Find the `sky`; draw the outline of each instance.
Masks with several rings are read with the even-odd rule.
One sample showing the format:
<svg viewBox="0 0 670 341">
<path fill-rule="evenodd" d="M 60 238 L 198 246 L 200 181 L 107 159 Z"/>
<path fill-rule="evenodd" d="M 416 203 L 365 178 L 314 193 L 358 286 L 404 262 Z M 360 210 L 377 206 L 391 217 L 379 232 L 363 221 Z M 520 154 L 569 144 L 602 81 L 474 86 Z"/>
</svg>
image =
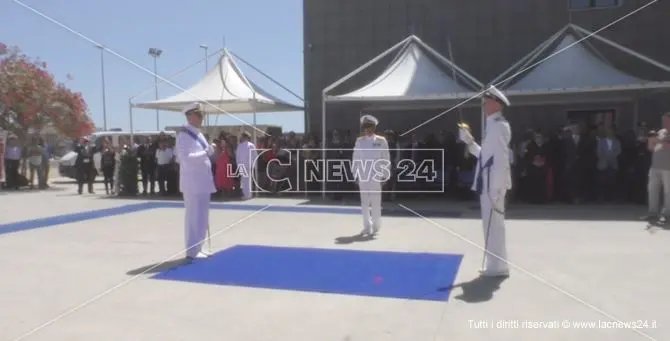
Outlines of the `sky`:
<svg viewBox="0 0 670 341">
<path fill-rule="evenodd" d="M 171 96 L 195 84 L 205 74 L 204 51 L 200 44 L 208 46 L 208 53 L 212 54 L 224 46 L 270 76 L 302 98 L 303 90 L 302 0 L 195 0 L 191 1 L 175 0 L 9 0 L 0 2 L 0 42 L 10 46 L 18 46 L 27 56 L 39 58 L 47 63 L 49 71 L 74 91 L 83 93 L 96 127 L 103 128 L 102 62 L 100 50 L 91 40 L 105 46 L 104 61 L 107 128 L 130 129 L 129 98 L 136 96 L 133 102 L 147 102 L 155 99 L 153 59 L 148 53 L 149 47 L 159 48 L 164 51 L 157 61 L 158 75 L 168 79 L 183 89 L 164 83 L 158 85 L 159 99 Z M 290 113 L 266 113 L 257 115 L 257 123 L 280 125 L 287 131 L 304 132 L 303 112 Z M 276 97 L 294 104 L 303 105 L 301 101 L 240 61 L 239 66 L 248 78 Z M 157 124 L 155 111 L 135 108 L 133 112 L 133 130 L 156 130 Z M 159 127 L 179 125 L 184 122 L 183 115 L 175 112 L 160 112 Z M 231 117 L 220 116 L 211 120 L 218 125 L 245 124 Z M 80 34 L 73 33 L 21 5 L 25 5 Z M 253 121 L 253 115 L 235 115 L 250 125 Z M 207 59 L 210 68 L 218 62 L 218 54 Z M 199 63 L 176 76 L 171 76 L 194 63 Z"/>
</svg>

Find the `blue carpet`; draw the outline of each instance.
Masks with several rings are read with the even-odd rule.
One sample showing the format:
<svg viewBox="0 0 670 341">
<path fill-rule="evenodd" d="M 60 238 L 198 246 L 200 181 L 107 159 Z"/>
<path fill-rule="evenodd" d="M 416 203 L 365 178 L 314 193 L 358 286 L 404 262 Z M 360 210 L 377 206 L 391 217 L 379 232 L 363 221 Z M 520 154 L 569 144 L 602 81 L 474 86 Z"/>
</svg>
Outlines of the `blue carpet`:
<svg viewBox="0 0 670 341">
<path fill-rule="evenodd" d="M 267 212 L 292 213 L 311 213 L 340 214 L 357 215 L 361 214 L 361 208 L 354 206 L 350 207 L 334 206 L 322 206 L 300 205 L 289 206 L 283 205 L 272 205 L 263 211 Z M 211 209 L 233 210 L 250 211 L 257 211 L 262 209 L 269 205 L 229 203 L 210 203 Z M 413 210 L 422 215 L 432 217 L 455 218 L 462 216 L 462 212 L 438 210 L 425 210 L 414 208 Z M 393 216 L 416 217 L 416 214 L 399 207 L 393 210 L 384 210 L 383 214 L 387 216 Z M 153 202 L 152 205 L 157 208 L 184 208 L 183 202 L 171 201 L 173 202 Z"/>
<path fill-rule="evenodd" d="M 117 207 L 80 212 L 11 223 L 0 224 L 0 235 L 29 230 L 66 224 L 143 211 L 158 208 L 183 208 L 184 204 L 180 201 L 154 201 L 128 204 Z M 358 215 L 362 213 L 360 207 L 314 206 L 290 206 L 272 205 L 264 210 L 265 212 L 296 213 L 337 214 Z M 268 205 L 233 203 L 211 203 L 211 209 L 246 211 L 259 211 Z M 416 209 L 422 216 L 455 218 L 462 216 L 461 212 L 432 211 Z M 391 211 L 383 211 L 384 216 L 399 216 L 416 217 L 414 214 L 401 208 Z"/>
<path fill-rule="evenodd" d="M 44 218 L 36 219 L 4 224 L 0 224 L 0 235 L 17 232 L 47 227 L 84 221 L 119 215 L 138 212 L 153 208 L 151 203 L 143 202 L 145 203 L 130 204 L 117 207 L 102 209 L 87 211 Z"/>
<path fill-rule="evenodd" d="M 312 292 L 432 301 L 447 301 L 450 291 L 444 289 L 452 286 L 462 259 L 462 255 L 446 254 L 383 252 L 258 246 L 240 245 L 222 251 L 205 260 L 198 260 L 193 263 L 162 272 L 151 277 L 157 279 L 223 285 Z"/>
</svg>

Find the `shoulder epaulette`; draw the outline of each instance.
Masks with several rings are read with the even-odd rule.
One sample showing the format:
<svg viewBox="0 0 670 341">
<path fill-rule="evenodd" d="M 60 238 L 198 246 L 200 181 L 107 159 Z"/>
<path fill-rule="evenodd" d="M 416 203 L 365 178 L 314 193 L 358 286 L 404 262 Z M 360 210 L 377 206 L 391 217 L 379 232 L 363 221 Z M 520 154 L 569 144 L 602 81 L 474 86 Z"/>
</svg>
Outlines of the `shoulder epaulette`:
<svg viewBox="0 0 670 341">
<path fill-rule="evenodd" d="M 505 121 L 505 118 L 501 116 L 499 117 L 497 117 L 493 120 L 497 122 L 501 122 Z"/>
</svg>

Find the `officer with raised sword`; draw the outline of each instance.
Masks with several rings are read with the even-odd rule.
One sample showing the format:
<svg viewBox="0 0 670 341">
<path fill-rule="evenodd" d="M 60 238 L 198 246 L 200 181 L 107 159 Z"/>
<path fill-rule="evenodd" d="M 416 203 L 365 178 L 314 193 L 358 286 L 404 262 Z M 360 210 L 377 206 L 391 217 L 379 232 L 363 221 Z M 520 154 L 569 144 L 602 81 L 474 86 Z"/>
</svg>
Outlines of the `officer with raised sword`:
<svg viewBox="0 0 670 341">
<path fill-rule="evenodd" d="M 481 275 L 490 277 L 509 276 L 505 237 L 505 199 L 507 191 L 511 189 L 510 153 L 509 146 L 511 135 L 510 125 L 502 115 L 502 110 L 511 104 L 503 93 L 494 86 L 490 86 L 481 96 L 482 104 L 482 110 L 486 118 L 485 127 L 485 132 L 481 146 L 476 143 L 466 123 L 459 123 L 459 137 L 468 147 L 469 152 L 479 159 L 475 172 L 475 179 L 472 189 L 479 194 L 484 234 L 484 247 L 485 251 L 482 268 L 480 271 Z"/>
</svg>

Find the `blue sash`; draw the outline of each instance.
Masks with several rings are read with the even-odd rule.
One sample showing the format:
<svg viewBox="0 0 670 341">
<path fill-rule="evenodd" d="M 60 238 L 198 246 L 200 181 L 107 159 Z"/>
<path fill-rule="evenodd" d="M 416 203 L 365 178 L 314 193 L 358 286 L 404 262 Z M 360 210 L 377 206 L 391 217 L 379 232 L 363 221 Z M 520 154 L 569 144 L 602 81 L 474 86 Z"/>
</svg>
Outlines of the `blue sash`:
<svg viewBox="0 0 670 341">
<path fill-rule="evenodd" d="M 483 173 L 485 169 L 487 173 L 487 184 L 486 189 L 488 193 L 490 185 L 490 171 L 493 164 L 494 157 L 492 155 L 482 166 L 481 159 L 479 165 L 479 171 L 475 180 L 476 182 L 476 191 L 478 195 L 483 194 L 484 187 L 483 180 Z M 481 151 L 480 154 L 481 156 Z"/>
<path fill-rule="evenodd" d="M 186 133 L 191 137 L 198 142 L 203 149 L 203 150 L 207 150 L 208 148 L 208 143 L 202 139 L 201 139 L 199 135 L 197 135 L 189 129 L 183 126 L 182 131 Z"/>
</svg>

